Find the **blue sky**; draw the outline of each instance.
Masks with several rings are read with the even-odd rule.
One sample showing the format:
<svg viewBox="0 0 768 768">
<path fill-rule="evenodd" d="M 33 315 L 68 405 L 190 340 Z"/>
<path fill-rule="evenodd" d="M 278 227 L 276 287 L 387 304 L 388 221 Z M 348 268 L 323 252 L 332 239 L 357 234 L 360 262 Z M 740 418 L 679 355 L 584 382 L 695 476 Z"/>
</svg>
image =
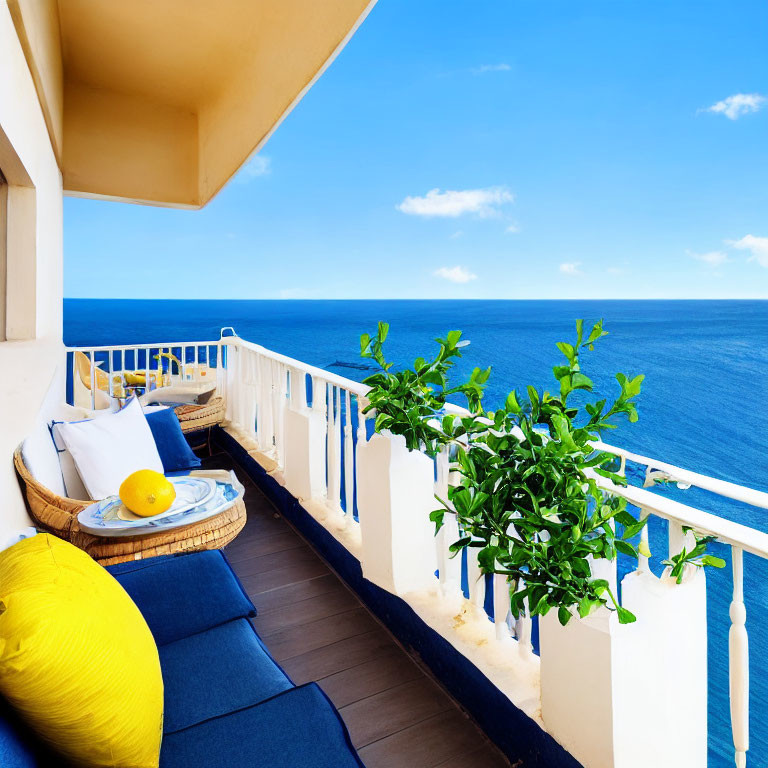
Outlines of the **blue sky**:
<svg viewBox="0 0 768 768">
<path fill-rule="evenodd" d="M 351 42 L 251 163 L 202 211 L 179 211 L 73 198 L 65 200 L 65 295 L 69 297 L 207 298 L 768 298 L 768 11 L 763 0 L 718 1 L 499 0 L 493 1 L 381 0 Z"/>
</svg>

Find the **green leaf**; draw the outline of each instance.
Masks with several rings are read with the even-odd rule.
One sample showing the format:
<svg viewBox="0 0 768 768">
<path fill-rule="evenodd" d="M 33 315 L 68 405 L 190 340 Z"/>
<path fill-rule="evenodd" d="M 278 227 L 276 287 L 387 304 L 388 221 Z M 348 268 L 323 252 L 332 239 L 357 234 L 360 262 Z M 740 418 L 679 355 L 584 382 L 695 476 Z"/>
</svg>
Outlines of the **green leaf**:
<svg viewBox="0 0 768 768">
<path fill-rule="evenodd" d="M 511 391 L 507 396 L 505 406 L 506 411 L 515 414 L 519 414 L 522 410 L 517 399 L 516 391 Z"/>
<path fill-rule="evenodd" d="M 575 351 L 573 346 L 565 342 L 558 342 L 556 346 L 563 354 L 570 363 L 574 362 L 576 355 Z"/>
<path fill-rule="evenodd" d="M 472 537 L 466 536 L 461 538 L 457 541 L 453 543 L 449 546 L 449 551 L 452 553 L 456 553 L 467 547 Z"/>
<path fill-rule="evenodd" d="M 634 623 L 637 620 L 635 615 L 627 609 L 620 606 L 616 607 L 619 623 L 624 624 Z"/>
<path fill-rule="evenodd" d="M 558 619 L 561 625 L 563 626 L 567 625 L 571 618 L 571 614 L 568 609 L 564 606 L 560 606 L 558 610 Z"/>
<path fill-rule="evenodd" d="M 575 372 L 571 378 L 571 384 L 574 389 L 580 389 L 592 391 L 593 383 L 590 378 L 579 372 Z"/>
<path fill-rule="evenodd" d="M 600 605 L 600 601 L 592 599 L 587 595 L 580 600 L 578 607 L 579 616 L 584 618 L 590 615 L 596 607 Z"/>
<path fill-rule="evenodd" d="M 636 559 L 638 558 L 637 552 L 633 546 L 627 542 L 619 539 L 615 539 L 614 544 L 615 548 L 620 552 L 633 558 Z"/>
<path fill-rule="evenodd" d="M 725 560 L 721 558 L 715 556 L 707 555 L 702 558 L 702 565 L 711 567 L 720 568 L 724 568 L 726 564 Z"/>
<path fill-rule="evenodd" d="M 576 345 L 577 349 L 582 344 L 583 332 L 583 323 L 584 323 L 583 319 L 577 319 L 576 324 L 577 338 Z"/>
<path fill-rule="evenodd" d="M 446 337 L 446 341 L 450 347 L 455 347 L 458 343 L 461 337 L 461 331 L 457 330 L 452 330 L 454 331 L 449 331 Z"/>
<path fill-rule="evenodd" d="M 435 525 L 435 536 L 439 532 L 444 522 L 445 509 L 438 509 L 430 513 L 429 518 Z"/>
<path fill-rule="evenodd" d="M 602 319 L 596 323 L 595 323 L 585 343 L 583 343 L 591 348 L 595 341 L 608 334 L 603 329 L 603 321 Z"/>
</svg>

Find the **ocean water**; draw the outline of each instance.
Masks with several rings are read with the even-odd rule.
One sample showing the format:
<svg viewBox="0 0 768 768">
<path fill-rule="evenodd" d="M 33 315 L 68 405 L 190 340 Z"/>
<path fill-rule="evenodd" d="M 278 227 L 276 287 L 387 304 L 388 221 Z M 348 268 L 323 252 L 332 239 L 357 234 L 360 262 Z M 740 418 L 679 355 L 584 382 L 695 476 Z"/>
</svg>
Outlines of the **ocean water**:
<svg viewBox="0 0 768 768">
<path fill-rule="evenodd" d="M 391 323 L 388 356 L 399 365 L 437 350 L 432 339 L 458 328 L 471 343 L 456 369 L 459 377 L 475 366 L 493 366 L 485 401 L 490 408 L 501 403 L 509 390 L 532 385 L 554 388 L 551 366 L 559 362 L 555 342 L 574 338 L 574 319 L 603 320 L 609 335 L 582 358 L 582 368 L 595 382 L 599 396 L 610 396 L 618 391 L 614 373 L 645 374 L 638 424 L 624 424 L 604 438 L 607 442 L 705 474 L 768 491 L 768 301 L 141 301 L 68 299 L 64 309 L 64 339 L 69 346 L 216 340 L 221 326 L 233 326 L 241 337 L 314 365 L 360 381 L 371 371 L 360 368 L 359 336 L 374 331 L 379 319 Z M 728 569 L 708 572 L 710 768 L 733 765 L 728 706 L 727 657 L 728 609 L 731 587 L 729 548 L 716 545 L 713 552 L 728 559 Z M 768 561 L 745 555 L 745 587 L 750 637 L 751 709 L 750 765 L 765 765 L 768 757 L 768 622 Z M 701 491 L 660 490 L 682 501 L 768 532 L 768 511 L 728 502 Z M 656 521 L 651 529 L 651 547 L 655 554 L 665 548 L 666 525 Z M 658 573 L 661 558 L 655 557 L 651 564 Z"/>
</svg>

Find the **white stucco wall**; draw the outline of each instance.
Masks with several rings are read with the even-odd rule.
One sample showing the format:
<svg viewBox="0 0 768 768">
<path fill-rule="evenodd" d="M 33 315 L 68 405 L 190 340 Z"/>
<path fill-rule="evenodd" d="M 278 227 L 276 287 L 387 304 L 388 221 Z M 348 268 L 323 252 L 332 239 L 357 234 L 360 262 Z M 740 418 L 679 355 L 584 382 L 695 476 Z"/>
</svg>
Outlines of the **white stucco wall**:
<svg viewBox="0 0 768 768">
<path fill-rule="evenodd" d="M 12 462 L 13 450 L 64 396 L 64 353 L 62 340 L 62 180 L 32 77 L 6 2 L 0 5 L 0 166 L 9 183 L 9 229 L 8 336 L 17 340 L 0 342 L 0 539 L 29 522 Z"/>
</svg>

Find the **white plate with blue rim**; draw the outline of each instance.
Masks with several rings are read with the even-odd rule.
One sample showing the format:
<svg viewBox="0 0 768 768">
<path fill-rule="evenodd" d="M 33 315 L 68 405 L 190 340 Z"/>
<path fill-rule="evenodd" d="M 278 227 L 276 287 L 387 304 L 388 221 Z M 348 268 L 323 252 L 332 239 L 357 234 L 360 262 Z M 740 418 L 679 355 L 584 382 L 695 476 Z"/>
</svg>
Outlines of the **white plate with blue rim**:
<svg viewBox="0 0 768 768">
<path fill-rule="evenodd" d="M 134 514 L 127 509 L 118 496 L 111 496 L 87 507 L 78 514 L 78 522 L 82 530 L 98 535 L 130 535 L 134 529 L 143 529 L 148 526 L 155 527 L 163 520 L 185 513 L 210 501 L 216 492 L 216 481 L 210 478 L 182 476 L 168 479 L 173 485 L 177 496 L 169 509 L 162 513 L 149 517 L 141 517 Z"/>
</svg>

